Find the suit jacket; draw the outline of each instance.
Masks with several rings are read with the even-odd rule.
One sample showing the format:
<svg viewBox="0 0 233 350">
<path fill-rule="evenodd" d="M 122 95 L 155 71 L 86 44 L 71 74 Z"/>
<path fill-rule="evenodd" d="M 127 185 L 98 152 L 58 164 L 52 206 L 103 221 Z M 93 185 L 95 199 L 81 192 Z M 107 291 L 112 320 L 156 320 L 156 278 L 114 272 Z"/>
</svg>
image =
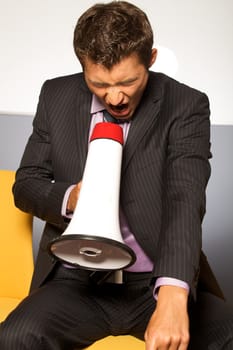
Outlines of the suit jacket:
<svg viewBox="0 0 233 350">
<path fill-rule="evenodd" d="M 201 283 L 209 291 L 221 296 L 221 291 L 201 251 L 201 225 L 205 210 L 205 190 L 210 174 L 209 159 L 211 155 L 209 137 L 210 128 L 208 99 L 206 95 L 174 80 L 162 74 L 150 72 L 147 87 L 133 118 L 123 154 L 120 196 L 120 202 L 130 227 L 136 239 L 154 263 L 153 277 L 168 276 L 185 281 L 190 285 L 194 296 L 200 276 L 200 255 L 205 267 L 205 272 L 201 277 Z M 46 81 L 42 88 L 36 114 L 33 124 L 33 132 L 26 147 L 16 178 L 14 189 L 15 203 L 19 208 L 43 219 L 46 223 L 41 242 L 32 282 L 32 289 L 42 284 L 54 266 L 55 260 L 48 254 L 47 247 L 48 243 L 64 231 L 67 224 L 61 214 L 61 206 L 66 188 L 82 179 L 87 153 L 92 94 L 87 87 L 82 73 Z"/>
</svg>

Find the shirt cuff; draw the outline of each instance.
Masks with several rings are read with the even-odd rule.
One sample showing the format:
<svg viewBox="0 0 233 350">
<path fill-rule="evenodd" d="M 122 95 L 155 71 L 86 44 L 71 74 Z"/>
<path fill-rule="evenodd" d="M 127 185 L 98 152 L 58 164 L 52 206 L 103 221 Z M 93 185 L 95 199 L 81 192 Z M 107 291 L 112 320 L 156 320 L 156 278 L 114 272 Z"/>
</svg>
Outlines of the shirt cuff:
<svg viewBox="0 0 233 350">
<path fill-rule="evenodd" d="M 189 293 L 190 288 L 188 284 L 185 282 L 181 280 L 173 278 L 167 277 L 158 277 L 156 281 L 153 292 L 153 295 L 156 300 L 158 299 L 158 290 L 160 286 L 162 286 L 167 285 L 180 287 L 186 289 L 188 292 Z"/>
<path fill-rule="evenodd" d="M 67 213 L 67 204 L 69 197 L 70 194 L 72 190 L 75 186 L 76 185 L 73 185 L 69 186 L 65 193 L 62 204 L 61 213 L 62 216 L 66 218 L 72 218 L 73 213 Z"/>
</svg>

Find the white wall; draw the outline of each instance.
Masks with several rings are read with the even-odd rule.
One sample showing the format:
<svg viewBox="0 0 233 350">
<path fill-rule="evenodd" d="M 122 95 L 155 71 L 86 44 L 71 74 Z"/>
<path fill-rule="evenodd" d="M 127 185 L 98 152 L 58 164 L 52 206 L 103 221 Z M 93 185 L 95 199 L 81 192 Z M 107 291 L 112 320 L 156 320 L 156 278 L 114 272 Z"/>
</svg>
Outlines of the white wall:
<svg viewBox="0 0 233 350">
<path fill-rule="evenodd" d="M 159 46 L 160 54 L 157 64 L 153 69 L 163 71 L 184 82 L 206 92 L 210 97 L 213 124 L 233 124 L 232 100 L 233 96 L 233 23 L 232 19 L 233 11 L 233 0 L 136 0 L 131 1 L 146 11 L 150 19 L 155 32 L 155 46 Z M 41 85 L 45 79 L 75 72 L 80 70 L 80 66 L 73 52 L 72 43 L 73 32 L 77 19 L 86 8 L 99 1 L 84 0 L 0 0 L 0 45 L 1 49 L 0 60 L 0 112 L 31 114 L 35 112 L 36 106 Z M 164 54 L 168 61 L 164 68 Z M 168 47 L 172 52 L 163 49 Z"/>
</svg>

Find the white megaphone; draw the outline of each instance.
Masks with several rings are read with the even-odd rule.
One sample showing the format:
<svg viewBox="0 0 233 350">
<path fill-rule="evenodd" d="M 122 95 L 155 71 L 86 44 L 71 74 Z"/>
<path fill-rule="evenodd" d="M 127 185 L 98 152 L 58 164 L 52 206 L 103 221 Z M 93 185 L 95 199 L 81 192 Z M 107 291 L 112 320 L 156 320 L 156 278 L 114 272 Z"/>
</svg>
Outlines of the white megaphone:
<svg viewBox="0 0 233 350">
<path fill-rule="evenodd" d="M 91 137 L 79 198 L 72 219 L 64 233 L 49 244 L 49 252 L 56 258 L 65 264 L 90 270 L 119 270 L 128 267 L 134 263 L 136 259 L 135 254 L 131 248 L 124 243 L 121 234 L 119 222 L 119 196 L 121 168 L 123 144 L 123 132 L 121 126 L 111 123 L 104 122 L 96 124 Z"/>
</svg>

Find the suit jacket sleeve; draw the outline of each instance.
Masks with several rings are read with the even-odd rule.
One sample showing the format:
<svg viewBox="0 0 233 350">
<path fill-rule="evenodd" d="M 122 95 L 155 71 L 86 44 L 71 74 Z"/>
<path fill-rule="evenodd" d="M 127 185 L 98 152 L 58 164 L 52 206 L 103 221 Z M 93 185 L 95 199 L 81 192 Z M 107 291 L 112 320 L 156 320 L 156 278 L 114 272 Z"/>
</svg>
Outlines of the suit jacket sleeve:
<svg viewBox="0 0 233 350">
<path fill-rule="evenodd" d="M 15 201 L 16 205 L 23 211 L 29 212 L 47 222 L 59 227 L 61 232 L 65 225 L 63 217 L 61 215 L 61 207 L 65 192 L 70 185 L 75 184 L 81 179 L 84 165 L 84 161 L 81 161 L 79 156 L 81 147 L 78 147 L 78 129 L 76 120 L 80 115 L 84 120 L 88 119 L 89 112 L 77 113 L 76 106 L 79 90 L 77 74 L 68 78 L 64 77 L 45 82 L 42 88 L 39 100 L 37 111 L 33 123 L 33 131 L 26 146 L 16 177 L 16 181 L 13 188 Z M 88 126 L 85 133 L 81 130 L 82 138 L 80 142 L 83 145 L 87 143 L 85 138 L 88 132 Z M 89 94 L 86 105 L 87 111 L 90 109 Z M 86 158 L 83 151 L 83 159 Z M 83 96 L 80 91 L 79 96 Z M 87 114 L 86 118 L 83 117 Z"/>
<path fill-rule="evenodd" d="M 199 264 L 202 241 L 201 225 L 205 210 L 205 192 L 210 173 L 210 120 L 209 101 L 205 94 L 177 82 L 164 75 L 151 73 L 148 89 L 144 95 L 143 103 L 139 106 L 129 132 L 123 155 L 123 174 L 121 188 L 121 204 L 131 229 L 139 243 L 154 263 L 153 279 L 160 277 L 169 277 L 178 279 L 188 283 L 194 293 L 197 285 L 199 273 Z"/>
<path fill-rule="evenodd" d="M 209 107 L 208 99 L 204 94 L 198 93 L 192 95 L 192 99 L 187 100 L 182 113 L 178 113 L 179 117 L 173 119 L 169 129 L 166 164 L 164 176 L 163 206 L 162 215 L 162 223 L 157 252 L 155 260 L 155 270 L 154 272 L 156 276 L 167 276 L 174 277 L 187 282 L 191 287 L 194 292 L 197 285 L 199 270 L 199 263 L 202 240 L 201 224 L 205 213 L 205 190 L 210 174 L 210 166 L 208 160 L 210 156 L 210 144 L 209 140 L 210 136 Z"/>
</svg>

